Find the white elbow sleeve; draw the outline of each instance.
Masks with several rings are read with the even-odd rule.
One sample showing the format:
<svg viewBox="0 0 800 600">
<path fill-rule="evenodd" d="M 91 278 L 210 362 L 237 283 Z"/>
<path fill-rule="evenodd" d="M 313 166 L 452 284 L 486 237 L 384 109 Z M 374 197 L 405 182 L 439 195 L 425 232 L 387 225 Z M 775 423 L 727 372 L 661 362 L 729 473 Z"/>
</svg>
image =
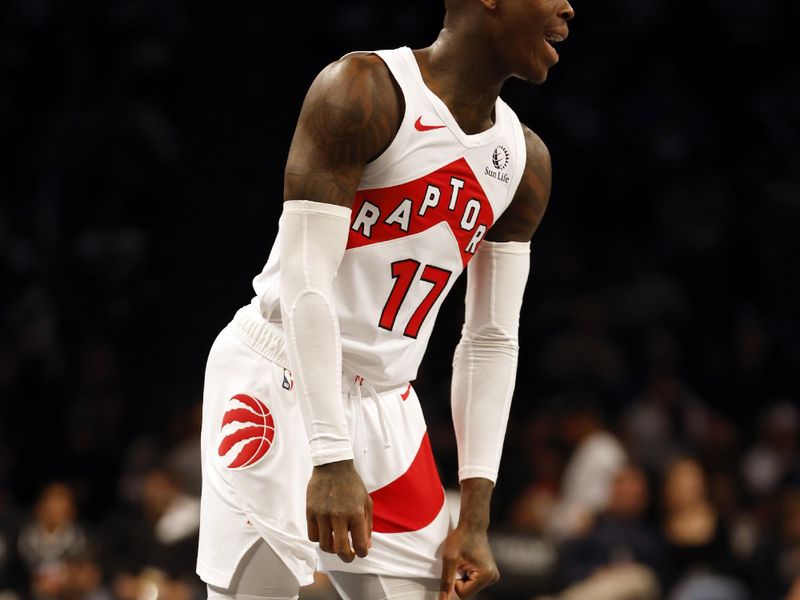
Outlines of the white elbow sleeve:
<svg viewBox="0 0 800 600">
<path fill-rule="evenodd" d="M 451 401 L 454 426 L 458 445 L 459 467 L 459 480 L 480 477 L 496 482 L 516 376 L 519 320 L 523 295 L 529 271 L 530 257 L 530 243 L 484 241 L 468 266 L 465 321 L 460 342 L 454 357 Z"/>
<path fill-rule="evenodd" d="M 353 458 L 352 447 L 344 414 L 341 391 L 341 338 L 333 298 L 333 280 L 344 254 L 348 237 L 351 212 L 349 208 L 311 201 L 286 201 L 280 223 L 280 298 L 288 358 L 296 383 L 296 388 L 310 445 L 313 464 L 318 465 Z"/>
</svg>

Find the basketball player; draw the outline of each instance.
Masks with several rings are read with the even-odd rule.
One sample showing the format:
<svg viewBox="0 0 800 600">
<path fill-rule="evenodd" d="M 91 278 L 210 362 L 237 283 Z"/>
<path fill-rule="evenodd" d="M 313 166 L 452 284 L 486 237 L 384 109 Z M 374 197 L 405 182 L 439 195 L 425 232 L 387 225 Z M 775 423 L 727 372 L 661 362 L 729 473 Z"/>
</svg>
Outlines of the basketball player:
<svg viewBox="0 0 800 600">
<path fill-rule="evenodd" d="M 202 444 L 204 477 L 198 572 L 208 585 L 210 598 L 297 599 L 299 586 L 310 583 L 316 566 L 328 572 L 339 593 L 348 600 L 446 599 L 453 589 L 463 599 L 499 579 L 487 537 L 490 498 L 497 473 L 516 373 L 518 319 L 529 268 L 529 244 L 548 203 L 551 175 L 548 150 L 498 96 L 504 81 L 513 76 L 540 84 L 559 59 L 553 44 L 564 40 L 574 11 L 567 0 L 447 0 L 444 28 L 431 47 L 350 54 L 326 68 L 313 83 L 304 102 L 289 153 L 279 233 L 263 272 L 254 279 L 255 297 L 219 335 L 210 352 L 205 382 Z M 457 526 L 451 526 L 418 398 L 411 387 L 442 301 L 467 265 L 466 317 L 452 372 L 452 414 L 458 443 L 461 508 Z"/>
</svg>

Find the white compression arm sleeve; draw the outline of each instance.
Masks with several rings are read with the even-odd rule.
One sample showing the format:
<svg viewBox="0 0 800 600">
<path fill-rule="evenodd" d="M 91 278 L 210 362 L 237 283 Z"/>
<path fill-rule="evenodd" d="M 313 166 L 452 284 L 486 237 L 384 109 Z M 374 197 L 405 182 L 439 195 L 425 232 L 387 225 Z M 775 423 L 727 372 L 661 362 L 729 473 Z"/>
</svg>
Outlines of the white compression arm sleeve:
<svg viewBox="0 0 800 600">
<path fill-rule="evenodd" d="M 297 392 L 311 449 L 314 466 L 353 458 L 352 446 L 344 414 L 341 391 L 342 374 L 341 341 L 338 319 L 334 308 L 332 283 L 345 251 L 349 229 L 351 210 L 345 207 L 310 201 L 286 201 L 280 223 L 280 302 L 289 361 L 297 386 Z"/>
<path fill-rule="evenodd" d="M 454 355 L 451 405 L 453 421 L 457 440 L 459 464 L 459 480 L 478 477 L 496 481 L 515 382 L 518 352 L 518 332 L 520 311 L 530 263 L 530 243 L 484 241 L 469 264 L 466 300 L 466 314 L 460 342 Z"/>
</svg>

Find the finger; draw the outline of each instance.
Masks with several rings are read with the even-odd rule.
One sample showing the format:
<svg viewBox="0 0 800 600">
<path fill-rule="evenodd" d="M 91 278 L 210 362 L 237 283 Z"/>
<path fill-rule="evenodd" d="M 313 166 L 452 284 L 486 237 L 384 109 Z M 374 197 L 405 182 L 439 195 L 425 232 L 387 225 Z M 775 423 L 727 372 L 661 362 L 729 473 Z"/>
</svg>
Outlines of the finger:
<svg viewBox="0 0 800 600">
<path fill-rule="evenodd" d="M 310 541 L 315 542 L 319 542 L 319 529 L 315 515 L 308 514 L 307 517 L 307 523 L 308 537 Z"/>
<path fill-rule="evenodd" d="M 472 593 L 476 592 L 479 588 L 476 589 L 474 585 L 472 585 L 476 582 L 469 580 L 462 580 L 460 579 L 455 581 L 454 588 L 455 594 L 462 600 L 469 597 Z"/>
<path fill-rule="evenodd" d="M 471 571 L 468 575 L 466 579 L 462 579 L 456 580 L 454 587 L 456 593 L 462 600 L 471 596 L 486 587 L 497 581 L 488 573 L 480 573 L 477 571 Z"/>
<path fill-rule="evenodd" d="M 348 531 L 348 524 L 346 520 L 338 518 L 334 519 L 333 526 L 334 550 L 341 560 L 347 563 L 351 562 L 355 558 L 355 554 L 351 546 Z"/>
<path fill-rule="evenodd" d="M 440 585 L 440 593 L 439 600 L 448 600 L 450 593 L 454 586 L 456 569 L 457 564 L 455 560 L 445 558 L 443 561 L 443 568 Z"/>
<path fill-rule="evenodd" d="M 366 515 L 360 517 L 356 517 L 350 521 L 349 525 L 352 538 L 353 546 L 356 555 L 362 558 L 367 556 L 369 547 L 369 535 L 367 529 Z"/>
<path fill-rule="evenodd" d="M 331 525 L 328 518 L 321 518 L 317 520 L 319 533 L 319 545 L 321 550 L 328 553 L 334 553 L 334 545 Z"/>
</svg>

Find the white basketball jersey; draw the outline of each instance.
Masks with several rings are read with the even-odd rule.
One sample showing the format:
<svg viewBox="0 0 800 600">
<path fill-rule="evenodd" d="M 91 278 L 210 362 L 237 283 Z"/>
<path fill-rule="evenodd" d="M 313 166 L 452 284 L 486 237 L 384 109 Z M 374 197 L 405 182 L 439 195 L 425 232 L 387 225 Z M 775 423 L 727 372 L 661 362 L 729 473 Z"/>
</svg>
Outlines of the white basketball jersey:
<svg viewBox="0 0 800 600">
<path fill-rule="evenodd" d="M 347 374 L 360 375 L 375 386 L 395 386 L 414 379 L 443 300 L 493 224 L 510 203 L 525 169 L 526 153 L 524 135 L 518 118 L 501 98 L 496 101 L 494 126 L 476 135 L 465 135 L 444 103 L 425 84 L 412 51 L 405 47 L 375 53 L 385 62 L 405 97 L 405 113 L 395 138 L 384 153 L 366 166 L 354 200 L 347 249 L 334 281 L 334 298 L 340 326 L 343 368 Z M 264 270 L 253 282 L 256 295 L 253 302 L 264 318 L 280 327 L 279 276 L 279 244 L 276 240 Z"/>
</svg>

